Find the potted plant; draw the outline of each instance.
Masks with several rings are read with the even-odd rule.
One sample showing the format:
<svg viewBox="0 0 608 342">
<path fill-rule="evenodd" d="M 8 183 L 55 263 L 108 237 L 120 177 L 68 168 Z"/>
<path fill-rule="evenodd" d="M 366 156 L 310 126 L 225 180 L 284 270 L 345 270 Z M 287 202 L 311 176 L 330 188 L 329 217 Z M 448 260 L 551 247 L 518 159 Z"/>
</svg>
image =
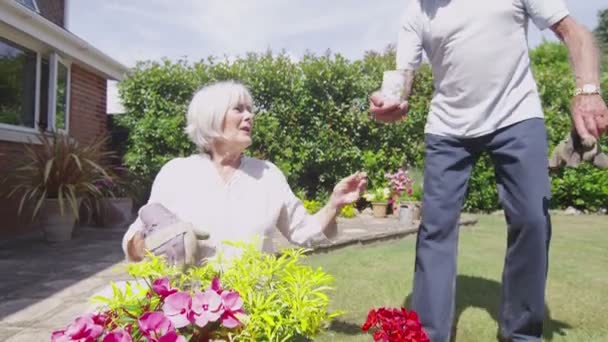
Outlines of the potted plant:
<svg viewBox="0 0 608 342">
<path fill-rule="evenodd" d="M 394 215 L 398 215 L 400 206 L 400 200 L 403 194 L 407 194 L 411 193 L 412 189 L 412 184 L 413 182 L 409 175 L 408 171 L 401 168 L 398 171 L 392 174 L 390 173 L 385 174 L 385 178 L 386 178 L 389 184 L 391 192 L 390 198 L 389 202 L 391 202 Z"/>
<path fill-rule="evenodd" d="M 362 196 L 372 204 L 373 216 L 378 218 L 382 218 L 387 216 L 388 201 L 390 197 L 391 193 L 390 189 L 387 187 L 379 187 L 370 192 L 368 192 Z"/>
<path fill-rule="evenodd" d="M 86 213 L 87 218 L 82 222 L 99 227 L 105 227 L 126 225 L 132 221 L 133 217 L 133 200 L 131 194 L 131 181 L 117 175 L 120 173 L 117 167 L 114 176 L 110 178 L 105 178 L 94 185 L 101 191 L 101 196 L 89 196 L 84 201 L 89 204 L 80 209 Z"/>
<path fill-rule="evenodd" d="M 24 145 L 25 152 L 23 158 L 18 162 L 15 170 L 11 174 L 9 180 L 10 191 L 8 196 L 19 198 L 19 214 L 23 215 L 28 212 L 32 220 L 38 219 L 47 240 L 53 242 L 65 241 L 71 239 L 72 232 L 76 221 L 79 217 L 79 207 L 84 197 L 100 196 L 101 192 L 95 185 L 99 180 L 111 178 L 104 166 L 104 160 L 112 154 L 103 150 L 105 140 L 100 140 L 88 145 L 80 144 L 69 136 L 61 134 L 54 134 L 48 135 L 43 133 L 38 136 L 40 145 Z"/>
<path fill-rule="evenodd" d="M 402 193 L 400 197 L 401 206 L 404 207 L 411 208 L 412 212 L 412 220 L 420 220 L 422 213 L 423 180 L 422 171 L 414 170 L 409 172 L 411 181 L 408 190 Z"/>
</svg>

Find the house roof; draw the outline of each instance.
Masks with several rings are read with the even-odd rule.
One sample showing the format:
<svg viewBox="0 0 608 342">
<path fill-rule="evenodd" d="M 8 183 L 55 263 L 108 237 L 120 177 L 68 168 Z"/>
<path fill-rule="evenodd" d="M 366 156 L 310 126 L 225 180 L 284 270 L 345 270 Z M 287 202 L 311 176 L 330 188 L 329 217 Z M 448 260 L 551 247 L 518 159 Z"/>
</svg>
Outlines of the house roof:
<svg viewBox="0 0 608 342">
<path fill-rule="evenodd" d="M 0 21 L 1 21 L 30 36 L 50 46 L 54 49 L 72 59 L 94 70 L 108 79 L 117 80 L 121 80 L 130 69 L 113 59 L 82 39 L 15 1 L 6 1 L 0 0 Z"/>
</svg>

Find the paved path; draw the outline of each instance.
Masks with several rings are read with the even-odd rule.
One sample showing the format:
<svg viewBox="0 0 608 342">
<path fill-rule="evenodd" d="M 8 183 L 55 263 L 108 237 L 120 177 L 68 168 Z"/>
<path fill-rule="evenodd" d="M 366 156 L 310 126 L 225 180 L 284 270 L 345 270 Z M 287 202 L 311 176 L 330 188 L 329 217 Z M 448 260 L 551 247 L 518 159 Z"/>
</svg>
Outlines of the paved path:
<svg viewBox="0 0 608 342">
<path fill-rule="evenodd" d="M 126 273 L 115 270 L 124 263 L 120 243 L 125 229 L 91 228 L 77 228 L 72 241 L 52 244 L 46 243 L 41 236 L 32 236 L 16 240 L 0 242 L 0 341 L 11 342 L 39 342 L 50 341 L 51 332 L 68 324 L 88 307 L 87 299 L 111 281 L 131 279 Z M 339 238 L 330 246 L 321 246 L 316 251 L 321 252 L 357 243 L 366 243 L 380 239 L 397 238 L 416 232 L 411 226 L 405 226 L 393 218 L 381 219 L 362 216 L 354 219 L 338 219 Z M 282 236 L 276 236 L 275 245 L 280 248 L 290 245 Z"/>
</svg>

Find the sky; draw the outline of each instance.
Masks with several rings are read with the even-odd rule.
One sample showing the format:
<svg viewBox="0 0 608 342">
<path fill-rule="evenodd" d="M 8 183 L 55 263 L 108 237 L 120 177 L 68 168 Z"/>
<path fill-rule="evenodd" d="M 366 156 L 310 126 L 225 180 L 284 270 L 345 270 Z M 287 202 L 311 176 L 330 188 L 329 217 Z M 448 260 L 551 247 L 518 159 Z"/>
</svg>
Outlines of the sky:
<svg viewBox="0 0 608 342">
<path fill-rule="evenodd" d="M 228 57 L 242 55 L 248 52 L 284 51 L 297 60 L 307 51 L 320 55 L 329 49 L 350 59 L 358 59 L 368 50 L 382 51 L 387 45 L 396 41 L 398 22 L 406 0 L 102 0 L 68 0 L 68 17 L 67 28 L 105 53 L 129 67 L 141 60 L 157 60 L 164 58 L 197 61 L 209 56 Z M 608 0 L 565 0 L 572 16 L 592 30 L 597 24 L 597 11 L 608 7 Z M 535 46 L 544 40 L 556 40 L 551 31 L 540 32 L 530 24 L 529 44 Z M 110 113 L 121 112 L 114 81 L 110 82 L 108 89 L 108 109 Z"/>
</svg>

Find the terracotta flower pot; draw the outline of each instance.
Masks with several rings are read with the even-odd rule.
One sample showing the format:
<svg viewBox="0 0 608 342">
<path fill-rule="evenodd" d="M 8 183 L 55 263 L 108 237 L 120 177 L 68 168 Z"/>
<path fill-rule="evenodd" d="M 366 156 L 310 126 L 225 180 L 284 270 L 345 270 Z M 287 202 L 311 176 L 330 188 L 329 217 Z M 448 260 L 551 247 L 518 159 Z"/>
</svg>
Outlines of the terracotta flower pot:
<svg viewBox="0 0 608 342">
<path fill-rule="evenodd" d="M 388 203 L 384 202 L 373 202 L 372 204 L 373 216 L 377 218 L 383 218 L 387 216 L 387 211 Z"/>
</svg>

